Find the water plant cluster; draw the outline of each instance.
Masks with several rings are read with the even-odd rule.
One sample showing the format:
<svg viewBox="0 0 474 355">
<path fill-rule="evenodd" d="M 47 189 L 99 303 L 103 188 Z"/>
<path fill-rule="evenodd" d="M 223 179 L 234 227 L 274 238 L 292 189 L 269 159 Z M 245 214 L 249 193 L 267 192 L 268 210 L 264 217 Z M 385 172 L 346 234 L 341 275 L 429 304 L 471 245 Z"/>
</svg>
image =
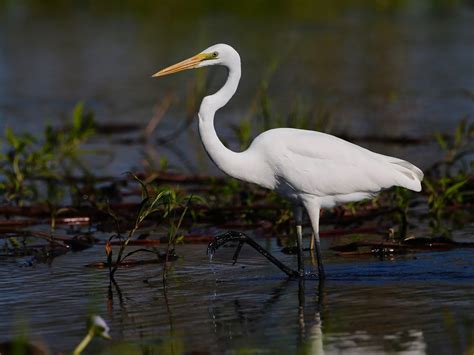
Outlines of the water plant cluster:
<svg viewBox="0 0 474 355">
<path fill-rule="evenodd" d="M 16 134 L 10 127 L 6 128 L 2 142 L 2 152 L 0 156 L 0 200 L 2 204 L 13 203 L 20 206 L 30 202 L 44 201 L 52 204 L 60 202 L 67 191 L 61 188 L 62 182 L 80 174 L 85 181 L 90 172 L 81 159 L 82 155 L 86 153 L 81 147 L 95 132 L 94 114 L 90 111 L 85 111 L 83 103 L 79 103 L 74 108 L 70 120 L 72 124 L 64 129 L 56 129 L 49 124 L 44 128 L 43 137 L 35 136 L 28 132 Z M 78 187 L 72 183 L 65 185 L 69 188 L 70 200 L 76 202 Z"/>
</svg>

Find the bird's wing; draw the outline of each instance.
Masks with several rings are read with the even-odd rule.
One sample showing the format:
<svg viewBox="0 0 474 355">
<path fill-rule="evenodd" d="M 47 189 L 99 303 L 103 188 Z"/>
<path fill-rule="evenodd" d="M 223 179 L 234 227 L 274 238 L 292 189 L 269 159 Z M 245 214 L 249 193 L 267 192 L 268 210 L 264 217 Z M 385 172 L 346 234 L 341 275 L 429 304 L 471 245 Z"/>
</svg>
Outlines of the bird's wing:
<svg viewBox="0 0 474 355">
<path fill-rule="evenodd" d="M 419 178 L 403 165 L 410 164 L 398 159 L 377 154 L 354 144 L 330 135 L 312 131 L 289 129 L 277 130 L 264 140 L 268 146 L 270 140 L 274 142 L 270 150 L 271 159 L 277 179 L 283 181 L 296 191 L 319 196 L 349 194 L 357 192 L 374 193 L 386 188 L 396 185 L 416 190 L 421 189 Z"/>
</svg>

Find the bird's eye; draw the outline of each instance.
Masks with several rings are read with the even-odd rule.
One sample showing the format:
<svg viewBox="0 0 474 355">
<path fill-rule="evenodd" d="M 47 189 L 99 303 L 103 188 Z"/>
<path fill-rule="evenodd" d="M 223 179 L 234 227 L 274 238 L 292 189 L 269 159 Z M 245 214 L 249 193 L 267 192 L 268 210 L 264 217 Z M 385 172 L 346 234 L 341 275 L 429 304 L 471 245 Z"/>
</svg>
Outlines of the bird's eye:
<svg viewBox="0 0 474 355">
<path fill-rule="evenodd" d="M 215 58 L 219 57 L 218 56 L 218 52 L 216 51 L 212 53 L 212 57 Z"/>
</svg>

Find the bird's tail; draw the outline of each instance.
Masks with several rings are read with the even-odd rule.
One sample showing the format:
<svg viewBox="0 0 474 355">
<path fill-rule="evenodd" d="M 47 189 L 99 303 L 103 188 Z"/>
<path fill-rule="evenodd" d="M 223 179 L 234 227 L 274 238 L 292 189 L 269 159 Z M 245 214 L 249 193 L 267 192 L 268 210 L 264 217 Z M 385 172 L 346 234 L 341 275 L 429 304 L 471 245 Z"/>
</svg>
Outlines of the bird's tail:
<svg viewBox="0 0 474 355">
<path fill-rule="evenodd" d="M 391 167 L 401 174 L 397 180 L 397 185 L 401 186 L 417 192 L 421 191 L 421 182 L 424 176 L 423 172 L 417 167 L 409 162 L 400 159 L 392 158 L 388 161 L 390 163 Z"/>
</svg>

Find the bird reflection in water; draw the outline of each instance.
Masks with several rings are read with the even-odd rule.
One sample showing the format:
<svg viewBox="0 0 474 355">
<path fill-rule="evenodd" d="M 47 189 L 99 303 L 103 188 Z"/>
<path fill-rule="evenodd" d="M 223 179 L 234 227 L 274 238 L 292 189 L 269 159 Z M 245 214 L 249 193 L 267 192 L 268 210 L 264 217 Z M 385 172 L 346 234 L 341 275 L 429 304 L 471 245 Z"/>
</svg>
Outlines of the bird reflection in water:
<svg viewBox="0 0 474 355">
<path fill-rule="evenodd" d="M 294 332 L 296 340 L 297 352 L 323 354 L 323 328 L 322 309 L 324 305 L 324 280 L 286 279 L 271 290 L 266 299 L 262 301 L 253 299 L 252 302 L 244 297 L 223 301 L 224 297 L 216 290 L 209 308 L 209 314 L 213 324 L 214 334 L 224 343 L 260 333 L 267 328 L 268 323 L 276 321 L 288 328 L 288 332 Z M 292 299 L 294 292 L 294 287 L 297 282 L 298 290 L 298 304 L 288 304 L 288 297 Z M 295 313 L 293 326 L 287 322 L 287 316 L 291 310 L 287 307 L 294 307 Z M 284 320 L 277 317 L 281 313 L 285 314 Z M 254 280 L 260 282 L 262 280 Z"/>
</svg>

